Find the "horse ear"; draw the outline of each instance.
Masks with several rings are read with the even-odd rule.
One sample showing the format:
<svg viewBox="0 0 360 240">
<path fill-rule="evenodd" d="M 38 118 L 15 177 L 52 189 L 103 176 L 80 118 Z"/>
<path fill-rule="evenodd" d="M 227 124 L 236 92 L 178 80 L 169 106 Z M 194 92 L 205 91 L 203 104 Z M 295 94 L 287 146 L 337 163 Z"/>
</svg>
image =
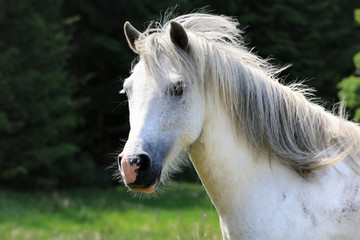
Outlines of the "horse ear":
<svg viewBox="0 0 360 240">
<path fill-rule="evenodd" d="M 174 21 L 170 21 L 170 35 L 171 41 L 185 51 L 187 51 L 189 42 L 188 41 L 188 37 L 186 32 L 182 25 Z"/>
<path fill-rule="evenodd" d="M 124 25 L 124 29 L 125 35 L 127 39 L 129 45 L 132 50 L 136 53 L 138 53 L 135 46 L 135 42 L 139 37 L 141 33 L 136 29 L 127 21 Z"/>
</svg>

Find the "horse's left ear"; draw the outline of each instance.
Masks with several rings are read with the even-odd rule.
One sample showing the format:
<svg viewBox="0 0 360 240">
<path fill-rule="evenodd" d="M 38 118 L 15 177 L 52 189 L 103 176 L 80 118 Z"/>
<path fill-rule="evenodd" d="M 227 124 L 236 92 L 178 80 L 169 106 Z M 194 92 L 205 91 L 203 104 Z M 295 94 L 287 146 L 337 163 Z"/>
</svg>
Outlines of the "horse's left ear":
<svg viewBox="0 0 360 240">
<path fill-rule="evenodd" d="M 174 21 L 171 21 L 170 24 L 170 35 L 171 41 L 185 51 L 187 51 L 189 42 L 188 41 L 188 37 L 186 32 L 182 25 Z"/>
</svg>

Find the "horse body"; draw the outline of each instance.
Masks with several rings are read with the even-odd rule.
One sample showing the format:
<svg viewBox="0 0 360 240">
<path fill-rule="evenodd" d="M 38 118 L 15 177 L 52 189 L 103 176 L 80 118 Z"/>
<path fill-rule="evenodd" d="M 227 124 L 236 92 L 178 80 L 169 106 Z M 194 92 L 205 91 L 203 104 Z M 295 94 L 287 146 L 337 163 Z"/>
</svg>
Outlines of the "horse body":
<svg viewBox="0 0 360 240">
<path fill-rule="evenodd" d="M 140 60 L 133 69 L 131 76 L 124 82 L 124 92 L 128 94 L 131 126 L 129 138 L 119 158 L 119 168 L 124 182 L 131 190 L 150 193 L 173 172 L 179 169 L 182 154 L 187 153 L 219 214 L 223 239 L 357 239 L 360 234 L 360 127 L 332 114 L 306 99 L 301 89 L 281 85 L 276 78 L 276 72 L 268 64 L 241 46 L 235 21 L 227 17 L 204 14 L 191 14 L 176 18 L 161 27 L 149 28 L 142 34 L 129 24 L 125 23 L 125 32 L 131 48 L 140 55 Z"/>
</svg>

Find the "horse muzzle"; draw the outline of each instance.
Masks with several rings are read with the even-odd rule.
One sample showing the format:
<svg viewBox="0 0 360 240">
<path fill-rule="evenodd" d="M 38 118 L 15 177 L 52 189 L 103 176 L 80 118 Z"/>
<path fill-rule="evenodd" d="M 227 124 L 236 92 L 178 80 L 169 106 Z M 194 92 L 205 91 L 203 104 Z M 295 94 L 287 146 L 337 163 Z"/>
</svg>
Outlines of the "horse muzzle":
<svg viewBox="0 0 360 240">
<path fill-rule="evenodd" d="M 161 169 L 156 168 L 156 165 L 152 164 L 152 160 L 149 155 L 143 153 L 140 154 L 136 154 L 124 156 L 119 155 L 118 164 L 119 162 L 119 169 L 121 173 L 123 180 L 125 184 L 130 190 L 138 192 L 151 193 L 155 190 L 156 187 L 159 182 L 161 174 Z"/>
</svg>

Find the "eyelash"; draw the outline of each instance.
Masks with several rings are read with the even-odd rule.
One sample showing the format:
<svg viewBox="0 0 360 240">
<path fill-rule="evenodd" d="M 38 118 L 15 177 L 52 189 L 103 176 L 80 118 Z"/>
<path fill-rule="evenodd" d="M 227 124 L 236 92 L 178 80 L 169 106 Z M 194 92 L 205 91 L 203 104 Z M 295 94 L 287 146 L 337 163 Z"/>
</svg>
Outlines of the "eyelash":
<svg viewBox="0 0 360 240">
<path fill-rule="evenodd" d="M 172 95 L 174 96 L 181 97 L 183 95 L 185 87 L 185 84 L 182 82 L 176 82 L 173 87 L 172 91 Z"/>
</svg>

